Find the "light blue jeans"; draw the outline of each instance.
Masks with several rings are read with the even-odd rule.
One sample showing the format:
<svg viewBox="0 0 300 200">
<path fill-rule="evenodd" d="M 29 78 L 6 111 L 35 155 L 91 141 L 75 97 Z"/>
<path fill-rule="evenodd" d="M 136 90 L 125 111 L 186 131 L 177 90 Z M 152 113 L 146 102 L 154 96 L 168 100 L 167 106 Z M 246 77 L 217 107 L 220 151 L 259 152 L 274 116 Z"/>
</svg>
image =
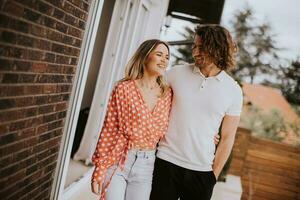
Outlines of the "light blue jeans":
<svg viewBox="0 0 300 200">
<path fill-rule="evenodd" d="M 155 156 L 155 150 L 149 151 L 129 150 L 127 158 L 125 162 L 125 166 L 123 172 L 118 168 L 112 178 L 110 184 L 107 189 L 106 200 L 149 200 L 151 190 L 152 182 L 152 178 L 154 166 Z M 115 165 L 108 169 L 106 177 L 110 177 L 114 170 L 117 166 Z"/>
</svg>

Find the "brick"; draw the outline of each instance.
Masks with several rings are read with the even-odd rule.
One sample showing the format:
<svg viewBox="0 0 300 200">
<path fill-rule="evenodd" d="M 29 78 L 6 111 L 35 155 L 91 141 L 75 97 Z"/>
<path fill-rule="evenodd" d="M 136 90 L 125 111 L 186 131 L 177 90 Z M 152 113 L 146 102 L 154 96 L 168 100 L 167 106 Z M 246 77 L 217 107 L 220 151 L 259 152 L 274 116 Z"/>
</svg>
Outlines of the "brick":
<svg viewBox="0 0 300 200">
<path fill-rule="evenodd" d="M 80 29 L 84 30 L 85 28 L 86 23 L 85 22 L 80 20 L 79 23 L 79 25 L 78 25 Z"/>
<path fill-rule="evenodd" d="M 62 119 L 66 117 L 66 111 L 64 111 L 59 113 L 58 114 L 57 120 L 58 119 Z"/>
<path fill-rule="evenodd" d="M 40 73 L 44 72 L 48 72 L 47 71 L 48 64 L 44 63 L 33 62 L 35 63 L 32 64 L 31 71 L 33 72 Z"/>
<path fill-rule="evenodd" d="M 43 38 L 48 36 L 47 29 L 43 27 L 32 25 L 30 30 L 32 31 L 30 33 L 35 36 L 43 37 Z"/>
<path fill-rule="evenodd" d="M 44 14 L 48 15 L 52 15 L 52 12 L 53 14 L 55 8 L 41 1 L 37 1 L 36 4 L 37 10 Z"/>
<path fill-rule="evenodd" d="M 18 48 L 14 47 L 6 46 L 3 45 L 1 50 L 0 52 L 0 56 L 6 57 L 17 58 L 26 58 L 27 52 L 23 49 Z"/>
<path fill-rule="evenodd" d="M 24 8 L 12 1 L 6 1 L 6 3 L 5 3 L 3 11 L 14 16 L 21 17 L 23 15 L 24 9 Z"/>
<path fill-rule="evenodd" d="M 37 48 L 37 49 L 50 51 L 51 49 L 51 45 L 53 44 L 48 41 L 40 39 L 35 39 L 34 42 L 33 46 L 35 47 L 33 48 Z"/>
<path fill-rule="evenodd" d="M 71 61 L 71 63 L 69 64 L 73 65 L 77 65 L 78 59 L 76 58 L 72 58 Z"/>
<path fill-rule="evenodd" d="M 20 171 L 12 176 L 10 176 L 2 185 L 1 183 L 2 187 L 8 186 L 10 183 L 13 183 L 23 179 L 25 176 L 25 170 L 21 170 L 23 171 Z"/>
<path fill-rule="evenodd" d="M 29 175 L 36 171 L 38 170 L 36 169 L 38 169 L 36 165 L 34 165 L 26 169 L 26 175 Z"/>
<path fill-rule="evenodd" d="M 19 121 L 11 123 L 10 126 L 9 131 L 14 131 L 22 129 L 26 127 L 26 121 L 24 120 L 20 121 Z"/>
<path fill-rule="evenodd" d="M 44 61 L 52 63 L 55 61 L 55 54 L 49 53 L 45 53 L 43 60 Z"/>
<path fill-rule="evenodd" d="M 66 56 L 58 55 L 56 55 L 55 63 L 67 64 L 71 64 L 71 58 Z"/>
<path fill-rule="evenodd" d="M 44 94 L 49 93 L 55 93 L 56 91 L 56 85 L 44 85 L 43 88 L 43 92 Z"/>
<path fill-rule="evenodd" d="M 78 20 L 79 22 L 78 18 L 76 18 L 70 15 L 66 15 L 65 18 L 65 22 L 69 24 L 74 26 L 78 26 Z"/>
<path fill-rule="evenodd" d="M 7 133 L 9 129 L 8 125 L 4 124 L 0 124 L 0 134 L 2 134 Z"/>
<path fill-rule="evenodd" d="M 16 138 L 16 133 L 10 133 L 12 134 L 5 135 L 1 137 L 0 138 L 0 144 L 3 145 L 13 142 Z"/>
<path fill-rule="evenodd" d="M 60 120 L 58 121 L 52 122 L 48 124 L 48 130 L 52 130 L 59 127 L 62 127 L 62 121 Z"/>
<path fill-rule="evenodd" d="M 7 16 L 1 13 L 0 14 L 0 20 L 1 18 L 0 23 L 0 27 L 7 28 L 9 26 L 10 18 Z"/>
<path fill-rule="evenodd" d="M 0 71 L 11 70 L 12 70 L 12 64 L 13 62 L 12 61 L 5 59 L 1 59 L 0 57 Z"/>
<path fill-rule="evenodd" d="M 52 46 L 52 51 L 59 53 L 65 54 L 66 53 L 66 49 L 68 49 L 62 45 L 53 43 Z"/>
<path fill-rule="evenodd" d="M 36 81 L 36 76 L 38 75 L 32 74 L 19 74 L 19 78 L 18 83 L 35 83 Z"/>
<path fill-rule="evenodd" d="M 82 31 L 79 30 L 75 28 L 71 27 L 69 27 L 68 32 L 68 34 L 78 38 L 81 38 L 82 36 Z"/>
<path fill-rule="evenodd" d="M 17 38 L 17 44 L 22 46 L 33 47 L 34 42 L 34 38 L 22 35 L 18 35 Z"/>
<path fill-rule="evenodd" d="M 34 97 L 30 96 L 28 97 L 14 98 L 15 106 L 18 107 L 24 107 L 29 106 L 36 105 L 36 99 Z"/>
<path fill-rule="evenodd" d="M 64 1 L 58 0 L 46 0 L 46 1 L 54 6 L 59 8 L 63 8 L 64 6 Z"/>
<path fill-rule="evenodd" d="M 60 22 L 56 22 L 56 29 L 61 32 L 63 33 L 67 33 L 68 29 L 68 26 Z"/>
<path fill-rule="evenodd" d="M 26 8 L 25 7 L 24 14 L 24 18 L 30 21 L 35 23 L 39 23 L 41 22 L 42 16 L 41 14 L 36 12 L 32 10 L 30 10 Z"/>
<path fill-rule="evenodd" d="M 53 121 L 57 119 L 57 114 L 55 113 L 53 114 L 43 116 L 43 122 L 45 123 Z"/>
<path fill-rule="evenodd" d="M 54 17 L 62 21 L 64 21 L 64 19 L 65 13 L 58 9 L 54 9 L 53 16 Z"/>
<path fill-rule="evenodd" d="M 30 24 L 27 23 L 27 22 L 19 20 L 13 19 L 12 18 L 9 20 L 9 24 L 8 27 L 14 30 L 19 31 L 23 33 L 28 33 L 29 31 Z"/>
<path fill-rule="evenodd" d="M 11 108 L 15 106 L 15 102 L 14 99 L 0 99 L 0 109 L 2 110 L 3 109 L 7 109 Z"/>
<path fill-rule="evenodd" d="M 75 74 L 76 69 L 77 68 L 73 67 L 69 66 L 71 67 L 65 66 L 63 69 L 62 73 L 67 74 Z"/>
<path fill-rule="evenodd" d="M 63 102 L 64 101 L 68 101 L 70 96 L 69 94 L 63 94 L 62 97 Z"/>
<path fill-rule="evenodd" d="M 2 79 L 1 83 L 17 83 L 18 81 L 18 79 L 19 75 L 17 74 L 4 74 Z"/>
<path fill-rule="evenodd" d="M 13 68 L 11 69 L 18 71 L 29 71 L 31 69 L 32 63 L 28 61 L 15 61 L 11 64 L 13 64 Z"/>
<path fill-rule="evenodd" d="M 84 21 L 87 19 L 87 13 L 82 11 L 82 10 L 75 8 L 75 11 L 73 13 L 74 15 Z"/>
<path fill-rule="evenodd" d="M 42 24 L 46 26 L 47 27 L 55 29 L 56 25 L 56 21 L 54 19 L 47 17 L 43 16 Z"/>
<path fill-rule="evenodd" d="M 17 37 L 15 33 L 8 31 L 1 31 L 0 36 L 0 41 L 8 43 L 14 44 L 16 43 L 16 39 Z"/>
<path fill-rule="evenodd" d="M 42 114 L 49 113 L 54 111 L 54 105 L 48 105 L 44 106 L 40 106 L 38 109 L 38 114 Z"/>
</svg>

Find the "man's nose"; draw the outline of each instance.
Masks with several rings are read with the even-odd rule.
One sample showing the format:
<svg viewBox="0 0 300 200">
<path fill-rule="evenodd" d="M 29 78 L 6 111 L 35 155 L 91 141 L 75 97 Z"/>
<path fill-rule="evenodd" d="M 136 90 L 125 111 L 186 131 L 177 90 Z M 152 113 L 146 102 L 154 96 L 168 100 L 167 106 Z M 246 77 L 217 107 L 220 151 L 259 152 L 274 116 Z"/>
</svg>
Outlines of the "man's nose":
<svg viewBox="0 0 300 200">
<path fill-rule="evenodd" d="M 199 52 L 198 48 L 194 48 L 192 52 L 193 54 L 198 55 L 199 53 Z"/>
</svg>

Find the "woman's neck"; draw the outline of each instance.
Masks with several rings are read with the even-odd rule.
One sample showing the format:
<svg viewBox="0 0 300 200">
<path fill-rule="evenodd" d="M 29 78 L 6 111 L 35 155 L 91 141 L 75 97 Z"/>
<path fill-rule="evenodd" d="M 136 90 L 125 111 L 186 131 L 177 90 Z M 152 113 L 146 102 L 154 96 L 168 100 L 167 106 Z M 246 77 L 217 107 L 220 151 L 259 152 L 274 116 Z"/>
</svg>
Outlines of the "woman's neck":
<svg viewBox="0 0 300 200">
<path fill-rule="evenodd" d="M 139 81 L 143 87 L 148 88 L 153 88 L 158 86 L 157 81 L 157 76 L 151 76 L 145 73 L 141 79 L 139 79 Z"/>
</svg>

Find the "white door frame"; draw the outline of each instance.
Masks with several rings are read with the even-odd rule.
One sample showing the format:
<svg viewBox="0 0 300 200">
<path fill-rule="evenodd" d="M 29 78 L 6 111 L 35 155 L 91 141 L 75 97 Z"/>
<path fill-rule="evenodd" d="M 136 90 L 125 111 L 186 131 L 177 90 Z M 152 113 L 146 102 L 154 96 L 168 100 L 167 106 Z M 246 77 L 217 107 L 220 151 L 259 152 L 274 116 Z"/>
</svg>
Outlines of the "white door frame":
<svg viewBox="0 0 300 200">
<path fill-rule="evenodd" d="M 75 131 L 79 114 L 81 102 L 82 100 L 87 77 L 88 71 L 90 65 L 93 48 L 92 48 L 95 41 L 100 19 L 101 14 L 103 6 L 104 0 L 95 0 L 90 2 L 91 3 L 85 31 L 78 63 L 73 86 L 71 94 L 66 118 L 59 152 L 57 164 L 50 197 L 51 200 L 60 200 L 64 190 L 65 180 L 67 175 L 67 171 L 69 164 L 72 145 L 74 139 Z"/>
<path fill-rule="evenodd" d="M 99 133 L 105 116 L 106 108 L 111 90 L 116 80 L 120 79 L 123 75 L 125 62 L 123 61 L 129 57 L 125 54 L 131 46 L 132 38 L 130 37 L 134 32 L 133 28 L 136 21 L 136 17 L 139 12 L 139 9 L 142 1 L 149 1 L 147 0 L 120 0 L 116 1 L 108 34 L 106 45 L 104 50 L 103 57 L 97 80 L 94 94 L 88 118 L 84 132 L 81 144 L 78 151 L 73 158 L 76 160 L 84 160 L 86 164 L 91 163 L 91 157 L 95 149 L 96 144 L 99 137 Z M 129 24 L 129 28 L 125 26 Z M 125 38 L 129 34 L 129 38 Z M 124 47 L 128 45 L 128 48 Z"/>
</svg>

